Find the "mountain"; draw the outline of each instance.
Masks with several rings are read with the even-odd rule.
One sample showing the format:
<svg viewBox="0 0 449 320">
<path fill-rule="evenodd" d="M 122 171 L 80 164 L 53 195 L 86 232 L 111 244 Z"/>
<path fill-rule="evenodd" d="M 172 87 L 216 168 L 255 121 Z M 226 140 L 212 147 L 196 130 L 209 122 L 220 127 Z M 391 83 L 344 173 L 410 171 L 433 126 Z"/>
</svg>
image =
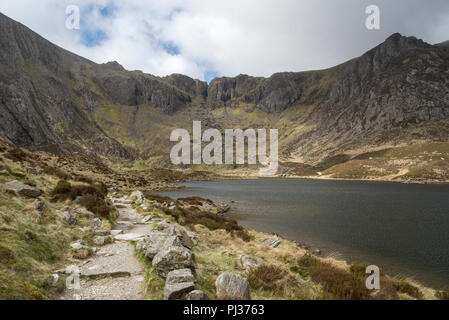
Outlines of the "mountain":
<svg viewBox="0 0 449 320">
<path fill-rule="evenodd" d="M 1 39 L 0 44 L 0 138 L 15 145 L 64 153 L 79 151 L 111 159 L 145 160 L 149 163 L 167 163 L 170 148 L 169 135 L 174 128 L 191 128 L 192 120 L 202 120 L 205 127 L 223 128 L 278 128 L 280 133 L 280 149 L 283 161 L 305 163 L 324 169 L 350 160 L 367 152 L 418 143 L 449 142 L 449 49 L 444 45 L 430 45 L 418 39 L 394 34 L 383 43 L 359 57 L 328 70 L 277 73 L 268 78 L 240 75 L 233 78 L 216 78 L 209 84 L 177 73 L 163 78 L 137 71 L 127 71 L 117 62 L 98 64 L 71 53 L 49 42 L 24 26 L 0 14 Z M 320 167 L 323 161 L 329 164 Z"/>
</svg>

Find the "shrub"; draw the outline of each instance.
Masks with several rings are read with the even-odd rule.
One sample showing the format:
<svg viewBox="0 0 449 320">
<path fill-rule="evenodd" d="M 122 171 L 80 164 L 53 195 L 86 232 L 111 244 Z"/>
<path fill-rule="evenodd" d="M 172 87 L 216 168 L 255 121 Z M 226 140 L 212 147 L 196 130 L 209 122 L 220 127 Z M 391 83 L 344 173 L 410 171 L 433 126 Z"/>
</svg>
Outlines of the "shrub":
<svg viewBox="0 0 449 320">
<path fill-rule="evenodd" d="M 250 242 L 252 239 L 252 238 L 248 232 L 247 230 L 243 229 L 241 230 L 236 230 L 232 231 L 232 235 L 237 237 L 241 239 L 246 242 Z"/>
<path fill-rule="evenodd" d="M 25 152 L 17 148 L 13 148 L 15 149 L 10 149 L 6 154 L 5 152 L 4 157 L 9 159 L 15 162 L 18 162 L 25 161 L 27 157 Z"/>
<path fill-rule="evenodd" d="M 404 281 L 401 281 L 396 284 L 395 285 L 396 290 L 399 292 L 407 294 L 412 297 L 418 299 L 422 299 L 423 297 L 423 295 L 421 291 L 416 287 Z"/>
<path fill-rule="evenodd" d="M 347 272 L 334 266 L 329 263 L 323 262 L 316 258 L 306 253 L 298 262 L 299 271 L 302 275 L 307 274 L 314 282 L 319 283 L 323 287 L 325 299 L 352 300 L 364 300 L 371 299 L 370 292 L 365 285 L 365 278 L 353 273 Z"/>
<path fill-rule="evenodd" d="M 104 217 L 108 217 L 110 212 L 110 209 L 104 199 L 104 198 L 100 197 L 97 195 L 85 195 L 81 197 L 81 199 L 80 204 L 86 208 L 88 210 L 100 216 Z"/>
<path fill-rule="evenodd" d="M 100 216 L 105 217 L 109 217 L 110 209 L 108 205 L 105 200 L 107 193 L 107 187 L 103 183 L 99 183 L 92 185 L 71 185 L 68 181 L 64 180 L 60 180 L 52 192 L 53 197 L 53 201 L 69 199 L 73 200 L 80 196 L 80 204 L 90 211 Z"/>
<path fill-rule="evenodd" d="M 248 273 L 247 278 L 250 284 L 251 288 L 256 289 L 272 290 L 278 288 L 283 285 L 278 282 L 288 276 L 288 272 L 284 270 L 277 266 L 271 265 L 260 265 L 250 269 Z"/>
<path fill-rule="evenodd" d="M 436 296 L 438 299 L 445 300 L 449 300 L 449 289 L 444 290 L 438 291 L 436 292 Z"/>
<path fill-rule="evenodd" d="M 60 180 L 52 191 L 51 193 L 53 196 L 58 195 L 63 195 L 68 194 L 71 190 L 71 185 L 68 181 L 64 180 Z"/>
</svg>

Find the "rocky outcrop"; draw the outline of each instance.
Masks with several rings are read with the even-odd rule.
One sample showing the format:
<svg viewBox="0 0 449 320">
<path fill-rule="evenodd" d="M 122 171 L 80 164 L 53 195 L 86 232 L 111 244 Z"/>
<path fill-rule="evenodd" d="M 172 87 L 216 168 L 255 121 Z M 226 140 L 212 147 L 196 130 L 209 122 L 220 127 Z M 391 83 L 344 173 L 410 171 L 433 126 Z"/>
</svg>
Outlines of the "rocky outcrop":
<svg viewBox="0 0 449 320">
<path fill-rule="evenodd" d="M 9 190 L 17 194 L 18 195 L 25 197 L 34 198 L 38 197 L 41 193 L 41 191 L 35 188 L 18 181 L 14 180 L 0 185 L 0 190 Z"/>
<path fill-rule="evenodd" d="M 218 299 L 222 299 L 243 300 L 250 300 L 250 286 L 248 281 L 246 278 L 230 273 L 225 272 L 225 273 L 220 274 L 215 283 L 216 289 L 216 294 Z"/>
<path fill-rule="evenodd" d="M 204 123 L 220 129 L 227 122 L 209 109 L 229 107 L 244 107 L 249 111 L 257 109 L 267 114 L 280 113 L 291 107 L 304 107 L 306 114 L 300 117 L 293 113 L 285 116 L 289 126 L 285 133 L 292 132 L 282 145 L 281 153 L 287 157 L 293 154 L 307 162 L 313 163 L 353 146 L 363 147 L 371 137 L 380 143 L 399 143 L 413 139 L 412 133 L 399 137 L 389 134 L 393 130 L 408 130 L 449 120 L 449 84 L 448 80 L 449 54 L 446 43 L 431 45 L 413 37 L 405 37 L 395 33 L 383 43 L 359 57 L 330 69 L 317 71 L 276 73 L 267 79 L 242 75 L 232 78 L 216 78 L 210 84 L 181 75 L 175 74 L 162 78 L 136 71 L 127 71 L 116 62 L 99 65 L 55 46 L 22 25 L 0 14 L 0 27 L 2 31 L 0 42 L 0 138 L 15 145 L 44 149 L 62 153 L 76 151 L 96 155 L 132 158 L 153 156 L 153 145 L 160 144 L 157 126 L 152 125 L 157 118 L 147 123 L 140 116 L 143 110 L 158 110 L 166 115 L 196 109 Z M 131 145 L 139 145 L 139 150 L 124 147 L 109 135 L 122 130 L 109 130 L 109 125 L 123 126 L 124 132 L 130 132 Z M 114 124 L 112 119 L 95 117 L 97 109 L 110 107 L 116 111 L 117 105 L 123 118 Z M 429 129 L 417 138 L 431 140 L 448 140 L 447 132 Z M 142 130 L 148 131 L 148 144 L 141 146 Z M 191 117 L 185 117 L 186 127 L 191 127 Z M 163 117 L 156 111 L 154 117 Z"/>
<path fill-rule="evenodd" d="M 91 112 L 95 104 L 90 100 L 92 93 L 83 74 L 85 70 L 92 68 L 95 64 L 52 44 L 27 28 L 0 13 L 0 27 L 2 34 L 0 41 L 0 138 L 10 143 L 20 146 L 31 146 L 62 153 L 72 151 L 83 151 L 83 146 L 94 153 L 124 157 L 131 157 L 131 152 L 122 147 L 117 141 L 107 136 L 92 119 Z"/>
</svg>

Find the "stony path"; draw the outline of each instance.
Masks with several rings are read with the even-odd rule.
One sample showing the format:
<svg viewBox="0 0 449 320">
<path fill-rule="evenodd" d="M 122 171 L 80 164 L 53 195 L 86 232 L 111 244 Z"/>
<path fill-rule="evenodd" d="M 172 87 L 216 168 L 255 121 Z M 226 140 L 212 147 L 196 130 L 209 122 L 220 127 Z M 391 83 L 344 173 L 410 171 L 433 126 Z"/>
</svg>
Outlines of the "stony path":
<svg viewBox="0 0 449 320">
<path fill-rule="evenodd" d="M 121 234 L 115 236 L 116 240 L 113 244 L 106 245 L 100 248 L 92 258 L 80 268 L 80 290 L 67 289 L 61 298 L 64 300 L 136 300 L 143 299 L 144 269 L 137 260 L 134 254 L 134 246 L 129 242 L 132 240 L 137 240 L 141 238 L 152 230 L 152 226 L 141 222 L 143 217 L 127 203 L 124 201 L 115 203 L 120 215 L 114 230 L 122 230 Z"/>
</svg>

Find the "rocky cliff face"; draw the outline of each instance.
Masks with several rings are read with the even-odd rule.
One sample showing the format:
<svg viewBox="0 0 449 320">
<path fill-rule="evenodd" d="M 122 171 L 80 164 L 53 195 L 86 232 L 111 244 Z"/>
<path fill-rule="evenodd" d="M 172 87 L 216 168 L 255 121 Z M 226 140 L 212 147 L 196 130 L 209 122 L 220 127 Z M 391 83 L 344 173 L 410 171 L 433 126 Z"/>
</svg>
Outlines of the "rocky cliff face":
<svg viewBox="0 0 449 320">
<path fill-rule="evenodd" d="M 132 137 L 142 135 L 142 131 L 151 132 L 146 138 L 151 144 L 158 131 L 156 118 L 147 126 L 145 120 L 163 115 L 179 119 L 192 110 L 200 110 L 194 115 L 219 127 L 224 124 L 224 119 L 216 116 L 212 111 L 219 109 L 252 108 L 257 110 L 258 117 L 281 117 L 288 126 L 281 135 L 282 153 L 287 156 L 294 154 L 304 159 L 313 159 L 336 153 L 345 146 L 359 142 L 371 136 L 397 128 L 408 129 L 449 120 L 449 51 L 444 44 L 433 46 L 415 38 L 394 34 L 380 45 L 360 57 L 328 70 L 292 73 L 278 73 L 268 78 L 263 78 L 240 75 L 234 78 L 216 78 L 209 84 L 183 75 L 175 74 L 162 78 L 136 71 L 126 71 L 117 61 L 99 65 L 57 47 L 22 25 L 0 14 L 0 25 L 2 32 L 0 39 L 0 138 L 20 146 L 32 146 L 60 151 L 84 150 L 98 154 L 132 158 L 140 151 L 145 155 L 147 150 L 133 150 L 124 146 L 120 134 L 124 129 Z M 111 118 L 98 122 L 96 110 L 106 110 L 110 106 L 121 107 L 120 112 L 134 112 L 126 121 L 116 124 L 121 130 L 111 130 L 106 125 Z M 289 116 L 292 108 L 309 110 L 303 115 Z M 186 128 L 191 125 L 191 115 L 185 118 Z M 147 109 L 160 112 L 148 115 Z M 158 136 L 154 143 L 160 143 L 162 138 Z M 425 138 L 434 139 L 430 132 Z M 440 135 L 438 139 L 449 139 Z M 269 122 L 275 128 L 277 123 Z"/>
</svg>

